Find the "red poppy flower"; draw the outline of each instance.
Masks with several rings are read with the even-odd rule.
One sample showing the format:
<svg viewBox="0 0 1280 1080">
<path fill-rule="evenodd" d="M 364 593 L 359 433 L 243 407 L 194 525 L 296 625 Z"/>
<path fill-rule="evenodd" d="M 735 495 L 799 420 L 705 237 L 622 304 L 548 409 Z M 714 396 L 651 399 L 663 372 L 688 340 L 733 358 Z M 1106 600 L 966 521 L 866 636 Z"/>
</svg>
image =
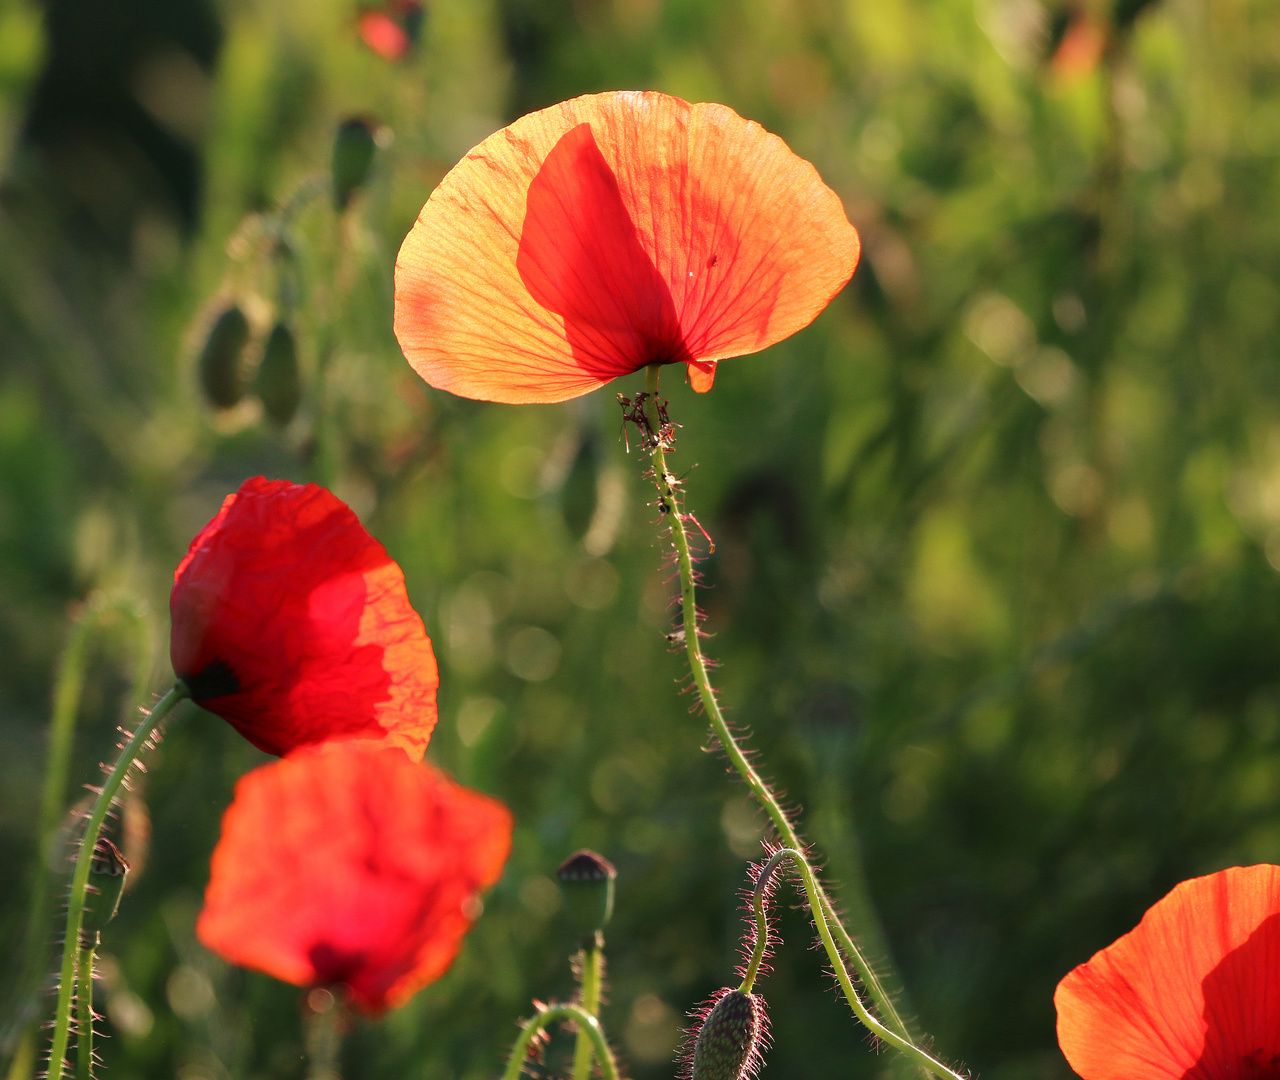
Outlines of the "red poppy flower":
<svg viewBox="0 0 1280 1080">
<path fill-rule="evenodd" d="M 401 570 L 343 502 L 323 488 L 255 477 L 245 482 L 194 540 L 176 571 L 171 599 L 173 668 L 199 704 L 228 720 L 257 747 L 278 755 L 298 746 L 335 739 L 374 739 L 400 746 L 415 759 L 421 759 L 436 720 L 437 666 L 422 621 L 409 604 Z"/>
<path fill-rule="evenodd" d="M 369 1013 L 395 1007 L 447 971 L 479 910 L 478 893 L 498 881 L 510 849 L 512 820 L 502 803 L 456 784 L 430 765 L 410 762 L 399 750 L 337 743 L 298 751 L 242 776 L 222 823 L 222 835 L 212 857 L 210 880 L 196 930 L 200 942 L 227 960 L 300 986 L 346 986 L 354 1003 Z"/>
<path fill-rule="evenodd" d="M 1072 1068 L 1086 1080 L 1273 1080 L 1280 1075 L 1280 866 L 1262 865 L 1230 869 L 1181 883 L 1147 912 L 1138 927 L 1065 976 L 1055 992 L 1059 1043 Z"/>
<path fill-rule="evenodd" d="M 396 275 L 395 329 L 407 359 L 429 384 L 463 396 L 505 402 L 550 402 L 575 397 L 652 363 L 686 363 L 694 390 L 710 390 L 717 360 L 760 350 L 808 325 L 847 281 L 858 262 L 859 240 L 834 192 L 778 138 L 722 105 L 696 104 L 651 92 L 616 92 L 577 98 L 526 116 L 473 148 L 434 191 L 399 251 Z"/>
</svg>

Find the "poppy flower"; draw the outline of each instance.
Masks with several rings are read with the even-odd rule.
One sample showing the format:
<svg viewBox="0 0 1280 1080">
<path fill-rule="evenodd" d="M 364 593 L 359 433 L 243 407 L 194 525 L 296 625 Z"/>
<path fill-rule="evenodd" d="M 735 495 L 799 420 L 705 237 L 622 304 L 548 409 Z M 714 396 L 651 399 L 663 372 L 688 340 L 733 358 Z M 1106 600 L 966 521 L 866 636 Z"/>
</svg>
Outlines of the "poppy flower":
<svg viewBox="0 0 1280 1080">
<path fill-rule="evenodd" d="M 509 811 L 496 800 L 457 784 L 430 765 L 411 762 L 398 750 L 351 743 L 337 743 L 297 751 L 241 777 L 225 815 L 196 932 L 200 942 L 224 959 L 299 986 L 346 988 L 355 1006 L 372 1013 L 398 1006 L 449 968 L 481 906 L 477 894 L 497 881 L 510 850 L 512 823 Z"/>
<path fill-rule="evenodd" d="M 421 760 L 436 720 L 437 667 L 431 645 L 419 616 L 409 604 L 401 570 L 343 502 L 323 488 L 255 477 L 246 481 L 195 539 L 175 572 L 171 601 L 173 668 L 199 704 L 227 720 L 258 748 L 278 755 L 302 745 L 337 739 L 372 739 L 396 745 Z"/>
<path fill-rule="evenodd" d="M 408 361 L 429 384 L 466 397 L 505 402 L 554 402 L 578 396 L 650 364 L 685 363 L 694 390 L 710 390 L 718 360 L 763 349 L 808 325 L 848 280 L 857 264 L 860 243 L 835 193 L 782 140 L 719 104 L 694 104 L 655 92 L 614 92 L 580 97 L 525 116 L 482 142 L 449 172 L 430 198 L 400 249 L 396 268 L 395 331 Z"/>
<path fill-rule="evenodd" d="M 1145 914 L 1138 927 L 1066 975 L 1055 993 L 1059 1043 L 1071 1067 L 1086 1080 L 1273 1080 L 1280 1075 L 1280 866 L 1235 867 L 1179 884 Z"/>
</svg>

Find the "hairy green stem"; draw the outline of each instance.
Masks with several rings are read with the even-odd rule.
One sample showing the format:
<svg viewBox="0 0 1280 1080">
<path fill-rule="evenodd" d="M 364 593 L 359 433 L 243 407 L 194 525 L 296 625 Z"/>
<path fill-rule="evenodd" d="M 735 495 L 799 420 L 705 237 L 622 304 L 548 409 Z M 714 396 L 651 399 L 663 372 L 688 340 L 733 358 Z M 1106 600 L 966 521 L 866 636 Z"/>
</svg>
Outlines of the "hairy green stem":
<svg viewBox="0 0 1280 1080">
<path fill-rule="evenodd" d="M 769 929 L 765 898 L 769 882 L 777 866 L 789 853 L 789 849 L 783 849 L 774 853 L 762 869 L 757 879 L 752 896 L 752 905 L 756 926 L 756 937 L 751 957 L 742 982 L 739 988 L 741 992 L 751 993 L 768 944 Z"/>
<path fill-rule="evenodd" d="M 62 1080 L 66 1066 L 66 1055 L 76 980 L 76 963 L 85 907 L 86 890 L 92 857 L 99 833 L 116 795 L 147 740 L 180 701 L 189 696 L 189 689 L 180 680 L 160 700 L 127 741 L 116 764 L 107 778 L 91 810 L 81 842 L 73 873 L 69 897 L 57 1002 L 50 1054 L 48 1080 Z"/>
<path fill-rule="evenodd" d="M 132 632 L 134 659 L 132 702 L 140 699 L 145 690 L 152 661 L 152 627 L 144 604 L 131 596 L 105 597 L 99 593 L 84 604 L 74 618 L 60 660 L 54 688 L 47 759 L 31 881 L 23 963 L 16 989 L 15 1025 L 31 1023 L 36 989 L 46 969 L 52 902 L 49 879 L 55 856 L 54 846 L 64 808 L 76 721 L 81 701 L 90 645 L 96 633 L 106 627 L 111 616 L 119 617 Z"/>
<path fill-rule="evenodd" d="M 580 1032 L 585 1030 L 593 1046 L 595 1055 L 600 1061 L 604 1080 L 619 1080 L 617 1065 L 597 1018 L 578 1005 L 567 1004 L 550 1006 L 539 1011 L 523 1028 L 512 1049 L 502 1080 L 519 1080 L 531 1040 L 544 1028 L 554 1022 L 567 1020 L 576 1024 Z"/>
<path fill-rule="evenodd" d="M 747 758 L 726 723 L 709 679 L 706 662 L 700 647 L 694 571 L 684 516 L 681 511 L 674 476 L 667 470 L 665 454 L 669 443 L 661 428 L 657 398 L 659 365 L 648 365 L 646 384 L 646 415 L 653 438 L 650 453 L 663 516 L 669 521 L 680 580 L 684 642 L 689 665 L 705 712 L 728 758 L 768 815 L 786 847 L 802 852 L 805 845 L 770 789 Z M 903 1040 L 910 1041 L 910 1032 L 879 977 L 842 924 L 820 882 L 818 888 L 818 907 L 836 929 L 836 935 L 885 1024 Z"/>
<path fill-rule="evenodd" d="M 597 935 L 591 942 L 585 945 L 581 953 L 581 1005 L 584 1011 L 594 1017 L 598 1016 L 602 979 L 603 955 L 601 936 Z M 593 1044 L 590 1034 L 583 1028 L 579 1026 L 576 1038 L 572 1075 L 572 1080 L 589 1080 L 593 1056 Z"/>
<path fill-rule="evenodd" d="M 100 935 L 94 931 L 78 952 L 76 974 L 76 1009 L 77 1013 L 76 1052 L 77 1061 L 76 1080 L 91 1080 L 93 1073 L 93 1047 L 94 1025 L 93 996 L 93 974 L 96 949 Z"/>
<path fill-rule="evenodd" d="M 917 1065 L 943 1080 L 964 1080 L 960 1075 L 947 1067 L 907 1039 L 892 1031 L 872 1015 L 860 998 L 843 963 L 840 949 L 833 937 L 822 907 L 820 889 L 813 871 L 804 855 L 798 850 L 783 848 L 776 852 L 771 860 L 771 864 L 781 857 L 789 857 L 802 879 L 815 926 L 845 997 L 860 1021 L 878 1038 L 892 1046 Z"/>
</svg>

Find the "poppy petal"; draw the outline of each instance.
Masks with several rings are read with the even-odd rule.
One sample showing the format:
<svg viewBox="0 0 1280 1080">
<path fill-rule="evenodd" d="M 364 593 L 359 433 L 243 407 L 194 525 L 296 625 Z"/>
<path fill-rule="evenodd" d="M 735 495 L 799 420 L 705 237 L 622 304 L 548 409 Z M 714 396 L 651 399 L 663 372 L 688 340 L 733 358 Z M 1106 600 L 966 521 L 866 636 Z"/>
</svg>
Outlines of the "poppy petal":
<svg viewBox="0 0 1280 1080">
<path fill-rule="evenodd" d="M 323 488 L 258 477 L 246 481 L 195 539 L 176 571 L 171 600 L 171 659 L 175 671 L 188 685 L 196 702 L 230 722 L 257 747 L 277 755 L 302 745 L 337 739 L 366 739 L 390 742 L 420 761 L 436 721 L 437 666 L 422 621 L 409 603 L 401 570 L 342 501 Z"/>
<path fill-rule="evenodd" d="M 432 766 L 411 762 L 398 750 L 339 743 L 300 750 L 242 776 L 225 816 L 197 929 L 199 941 L 225 959 L 301 986 L 346 985 L 358 1007 L 373 1013 L 398 1005 L 448 970 L 475 916 L 477 895 L 498 880 L 510 849 L 512 818 L 502 803 L 456 784 Z"/>
<path fill-rule="evenodd" d="M 807 325 L 847 281 L 858 261 L 859 243 L 837 196 L 780 139 L 721 105 L 695 104 L 654 92 L 615 92 L 578 98 L 526 116 L 485 140 L 448 174 L 427 202 L 399 252 L 396 276 L 396 332 L 408 360 L 429 384 L 464 396 L 506 402 L 558 401 L 577 396 L 649 363 L 710 361 L 760 350 Z"/>
<path fill-rule="evenodd" d="M 1072 1068 L 1085 1080 L 1206 1080 L 1276 1074 L 1280 1052 L 1280 867 L 1262 865 L 1231 869 L 1181 883 L 1146 913 L 1138 927 L 1065 976 L 1055 992 L 1059 1043 Z"/>
</svg>

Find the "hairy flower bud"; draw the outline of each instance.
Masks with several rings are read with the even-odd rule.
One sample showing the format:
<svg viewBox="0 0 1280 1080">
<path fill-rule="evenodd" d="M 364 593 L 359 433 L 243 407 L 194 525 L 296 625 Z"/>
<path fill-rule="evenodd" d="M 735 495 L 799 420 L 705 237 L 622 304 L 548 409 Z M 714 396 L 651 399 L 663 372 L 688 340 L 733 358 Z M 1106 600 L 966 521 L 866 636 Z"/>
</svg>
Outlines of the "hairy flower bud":
<svg viewBox="0 0 1280 1080">
<path fill-rule="evenodd" d="M 338 126 L 334 141 L 331 168 L 333 193 L 335 208 L 340 211 L 345 210 L 356 192 L 364 187 L 371 172 L 377 146 L 375 125 L 363 117 L 352 117 L 345 120 Z"/>
<path fill-rule="evenodd" d="M 199 378 L 206 398 L 215 408 L 226 409 L 236 405 L 245 393 L 243 355 L 250 336 L 248 319 L 238 305 L 232 304 L 224 309 L 213 322 L 203 345 L 199 359 Z"/>
<path fill-rule="evenodd" d="M 278 426 L 284 427 L 292 420 L 299 406 L 302 393 L 295 338 L 287 323 L 277 322 L 268 336 L 257 373 L 255 389 L 262 402 L 267 417 Z"/>
<path fill-rule="evenodd" d="M 721 992 L 705 1015 L 695 1037 L 691 1058 L 690 1080 L 738 1080 L 753 1075 L 760 1065 L 762 1052 L 767 1040 L 767 1020 L 763 997 L 736 989 L 728 989 Z"/>
</svg>

